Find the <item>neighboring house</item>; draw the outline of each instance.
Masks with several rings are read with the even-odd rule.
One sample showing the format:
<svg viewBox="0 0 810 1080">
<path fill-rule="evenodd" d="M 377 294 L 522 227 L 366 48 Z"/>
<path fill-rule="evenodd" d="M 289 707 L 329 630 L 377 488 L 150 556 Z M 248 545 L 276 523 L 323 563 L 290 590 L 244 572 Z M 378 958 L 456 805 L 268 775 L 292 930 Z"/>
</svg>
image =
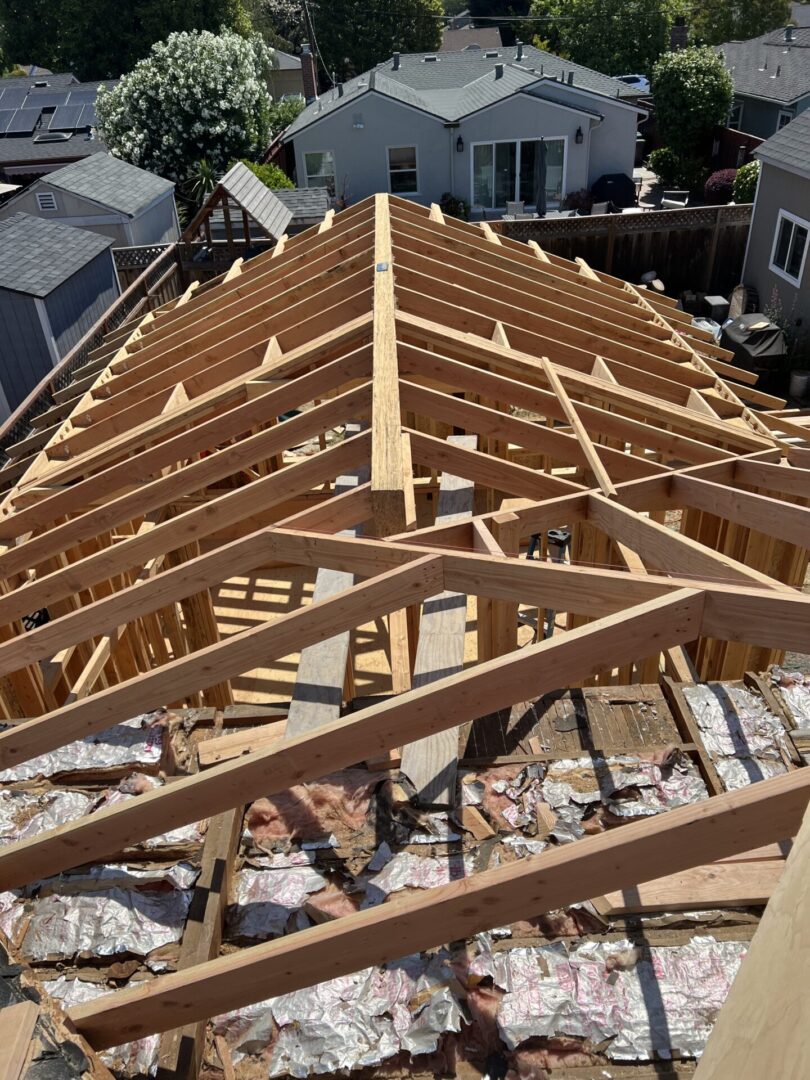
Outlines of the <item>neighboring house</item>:
<svg viewBox="0 0 810 1080">
<path fill-rule="evenodd" d="M 441 51 L 461 51 L 468 48 L 475 49 L 498 49 L 502 47 L 501 33 L 499 27 L 481 27 L 477 28 L 470 23 L 460 28 L 447 27 L 442 34 Z"/>
<path fill-rule="evenodd" d="M 154 245 L 174 242 L 180 235 L 172 182 L 107 154 L 99 154 L 79 161 L 53 172 L 38 180 L 0 207 L 0 219 L 20 211 L 43 218 L 91 230 L 112 239 L 116 247 Z"/>
<path fill-rule="evenodd" d="M 72 162 L 107 150 L 95 133 L 96 117 L 95 102 L 100 82 L 80 83 L 73 74 L 38 74 L 34 76 L 0 78 L 0 180 L 11 182 L 27 181 Z M 116 85 L 113 80 L 106 85 Z"/>
<path fill-rule="evenodd" d="M 185 242 L 203 238 L 208 244 L 221 243 L 229 248 L 250 246 L 256 240 L 279 240 L 285 233 L 289 235 L 321 222 L 330 206 L 325 188 L 303 189 L 269 189 L 243 162 L 236 162 L 221 179 L 182 234 Z"/>
<path fill-rule="evenodd" d="M 794 24 L 801 27 L 810 27 L 810 3 L 803 3 L 795 2 L 791 4 L 791 18 Z"/>
<path fill-rule="evenodd" d="M 807 111 L 753 151 L 762 162 L 743 272 L 743 281 L 758 290 L 760 311 L 776 309 L 787 323 L 806 328 L 810 323 L 810 262 L 807 257 L 810 246 L 810 111 Z"/>
<path fill-rule="evenodd" d="M 320 186 L 353 202 L 385 190 L 429 205 L 449 192 L 483 211 L 504 209 L 509 200 L 534 204 L 534 164 L 541 137 L 546 143 L 546 203 L 553 208 L 571 191 L 589 187 L 603 174 L 633 173 L 638 116 L 647 114 L 634 103 L 638 93 L 624 83 L 520 43 L 516 47 L 433 54 L 400 54 L 312 101 L 283 135 L 283 142 L 293 145 L 298 184 L 307 187 Z"/>
<path fill-rule="evenodd" d="M 272 97 L 277 101 L 285 97 L 304 95 L 304 80 L 302 72 L 302 62 L 301 58 L 276 49 L 274 53 L 276 65 L 271 71 L 269 80 Z"/>
<path fill-rule="evenodd" d="M 726 43 L 718 48 L 732 76 L 734 87 L 734 100 L 729 120 L 729 127 L 766 139 L 778 131 L 810 106 L 810 27 L 800 28 L 790 26 L 747 41 Z"/>
<path fill-rule="evenodd" d="M 0 222 L 0 411 L 5 417 L 18 406 L 42 379 L 101 317 L 121 292 L 111 253 L 112 240 L 92 232 L 18 213 Z"/>
</svg>

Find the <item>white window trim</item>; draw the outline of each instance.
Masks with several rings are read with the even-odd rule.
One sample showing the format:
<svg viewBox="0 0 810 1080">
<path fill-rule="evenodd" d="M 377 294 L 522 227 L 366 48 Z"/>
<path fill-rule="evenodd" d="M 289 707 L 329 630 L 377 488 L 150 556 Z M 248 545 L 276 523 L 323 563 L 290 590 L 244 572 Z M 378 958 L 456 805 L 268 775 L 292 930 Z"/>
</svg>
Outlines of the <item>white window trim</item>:
<svg viewBox="0 0 810 1080">
<path fill-rule="evenodd" d="M 783 126 L 788 126 L 785 124 L 780 126 L 780 122 L 783 117 L 787 117 L 787 123 L 789 123 L 795 118 L 795 114 L 790 110 L 779 110 L 777 117 L 777 125 L 776 130 L 777 132 L 781 130 Z"/>
<path fill-rule="evenodd" d="M 321 150 L 307 150 L 302 151 L 303 158 L 304 174 L 306 181 L 306 187 L 310 189 L 310 179 L 306 160 L 307 156 L 314 154 L 330 154 L 332 157 L 334 173 L 333 174 L 333 180 L 336 187 L 336 181 L 337 173 L 335 159 L 335 154 L 334 150 L 326 149 Z M 315 185 L 322 188 L 325 185 Z"/>
<path fill-rule="evenodd" d="M 744 101 L 733 101 L 729 114 L 728 127 L 733 130 L 742 130 L 742 121 L 744 109 Z M 734 113 L 738 113 L 735 124 L 734 119 Z"/>
<path fill-rule="evenodd" d="M 769 270 L 795 287 L 800 287 L 803 277 L 808 251 L 810 247 L 810 222 L 780 208 L 778 214 L 769 263 Z M 774 263 L 775 256 L 783 220 L 787 220 L 806 229 L 808 234 L 805 244 L 798 276 L 795 278 Z"/>
<path fill-rule="evenodd" d="M 389 193 L 402 197 L 418 196 L 420 192 L 419 151 L 418 145 L 412 144 L 395 144 L 385 147 L 385 160 L 388 179 L 388 189 Z M 413 149 L 415 154 L 416 166 L 415 170 L 416 174 L 416 189 L 405 192 L 393 192 L 391 182 L 390 151 L 397 149 Z M 401 171 L 412 171 L 410 170 L 398 170 Z"/>
<path fill-rule="evenodd" d="M 474 201 L 474 153 L 475 147 L 480 145 L 491 146 L 501 143 L 515 143 L 519 146 L 516 158 L 516 179 L 514 199 L 508 201 L 519 201 L 520 169 L 520 147 L 523 142 L 534 142 L 539 141 L 540 136 L 522 139 L 517 138 L 498 140 L 483 140 L 470 144 L 470 183 L 469 187 L 470 197 L 470 207 L 481 205 Z M 566 195 L 568 160 L 568 145 L 569 135 L 543 136 L 547 142 L 556 141 L 563 141 L 563 169 L 561 186 L 562 196 L 559 203 L 549 203 L 550 208 L 556 208 L 562 205 Z M 483 208 L 490 210 L 505 210 L 505 205 Z"/>
<path fill-rule="evenodd" d="M 51 192 L 36 192 L 36 199 L 38 211 L 47 213 L 54 212 L 58 212 L 58 205 L 55 194 Z M 51 205 L 43 206 L 42 201 L 43 199 L 53 204 Z"/>
</svg>

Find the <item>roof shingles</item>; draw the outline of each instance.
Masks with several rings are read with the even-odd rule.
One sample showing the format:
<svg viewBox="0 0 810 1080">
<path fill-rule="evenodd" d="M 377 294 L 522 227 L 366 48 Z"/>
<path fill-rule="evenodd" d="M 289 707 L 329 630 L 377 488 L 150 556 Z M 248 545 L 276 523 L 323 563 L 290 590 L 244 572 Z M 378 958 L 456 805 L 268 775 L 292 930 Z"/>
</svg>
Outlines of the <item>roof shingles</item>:
<svg viewBox="0 0 810 1080">
<path fill-rule="evenodd" d="M 488 105 L 511 96 L 542 79 L 566 79 L 572 73 L 574 86 L 602 97 L 633 100 L 639 91 L 618 80 L 530 46 L 523 46 L 523 59 L 517 62 L 515 48 L 482 51 L 442 52 L 435 54 L 405 54 L 400 57 L 398 68 L 389 60 L 345 83 L 341 92 L 330 91 L 308 106 L 286 131 L 285 139 L 291 137 L 329 113 L 372 90 L 436 116 L 446 122 L 454 122 Z M 504 67 L 501 76 L 496 76 L 497 65 Z"/>
<path fill-rule="evenodd" d="M 95 155 L 78 161 L 47 175 L 47 183 L 60 189 L 88 199 L 133 218 L 162 195 L 173 190 L 174 183 L 110 155 Z"/>
<path fill-rule="evenodd" d="M 90 231 L 39 218 L 23 213 L 18 213 L 0 222 L 0 288 L 35 296 L 43 298 L 113 244 L 112 239 Z"/>
<path fill-rule="evenodd" d="M 755 155 L 770 163 L 783 166 L 792 171 L 797 171 L 804 175 L 810 175 L 810 110 L 806 110 L 762 144 L 754 151 Z"/>
</svg>

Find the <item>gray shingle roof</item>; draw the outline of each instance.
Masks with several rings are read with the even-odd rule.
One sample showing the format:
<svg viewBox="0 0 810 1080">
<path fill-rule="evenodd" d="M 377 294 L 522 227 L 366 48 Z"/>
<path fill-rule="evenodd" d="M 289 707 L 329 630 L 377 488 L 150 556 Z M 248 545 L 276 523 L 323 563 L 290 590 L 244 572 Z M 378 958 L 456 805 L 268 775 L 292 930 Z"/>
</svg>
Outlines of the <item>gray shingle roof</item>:
<svg viewBox="0 0 810 1080">
<path fill-rule="evenodd" d="M 39 218 L 23 213 L 18 213 L 0 222 L 0 288 L 43 298 L 113 244 L 112 239 L 90 231 Z"/>
<path fill-rule="evenodd" d="M 294 214 L 290 225 L 294 226 L 314 223 L 322 220 L 330 206 L 328 194 L 326 188 L 320 187 L 312 188 L 274 189 L 273 193 Z"/>
<path fill-rule="evenodd" d="M 565 79 L 573 72 L 574 87 L 602 97 L 632 101 L 639 96 L 637 90 L 620 81 L 530 46 L 523 46 L 523 60 L 517 62 L 515 46 L 496 50 L 472 50 L 431 54 L 403 54 L 395 71 L 392 59 L 346 82 L 342 94 L 333 89 L 308 106 L 286 130 L 285 141 L 325 115 L 354 101 L 372 90 L 436 116 L 446 122 L 453 122 L 499 100 L 507 98 L 546 77 L 550 88 L 557 77 Z M 495 65 L 503 65 L 503 77 L 496 78 Z M 429 55 L 436 55 L 437 60 L 425 60 Z"/>
<path fill-rule="evenodd" d="M 118 212 L 133 217 L 161 196 L 173 190 L 174 183 L 110 155 L 96 155 L 76 162 L 47 175 L 47 182 L 55 187 L 92 200 Z"/>
<path fill-rule="evenodd" d="M 784 29 L 742 42 L 730 42 L 717 47 L 732 75 L 735 94 L 760 98 L 784 104 L 789 104 L 810 93 L 810 28 L 794 28 L 792 42 L 786 42 Z"/>
<path fill-rule="evenodd" d="M 62 162 L 69 163 L 107 150 L 105 144 L 96 137 L 91 137 L 90 128 L 96 124 L 94 109 L 96 93 L 101 85 L 116 86 L 116 80 L 109 80 L 80 83 L 72 73 L 49 74 L 37 74 L 33 77 L 9 77 L 0 79 L 0 111 L 5 113 L 22 108 L 39 108 L 39 118 L 33 133 L 19 134 L 0 132 L 0 168 L 14 164 L 31 165 L 34 173 L 43 171 L 36 167 L 41 163 Z M 57 136 L 70 136 L 53 138 L 49 126 L 53 119 L 53 106 L 59 104 L 82 104 L 80 116 L 71 120 L 77 125 L 72 133 L 60 127 Z M 47 83 L 46 87 L 34 87 L 39 82 Z"/>
<path fill-rule="evenodd" d="M 282 236 L 293 216 L 293 212 L 249 169 L 241 162 L 236 162 L 222 178 L 220 184 L 228 193 L 270 237 L 277 239 Z"/>
<path fill-rule="evenodd" d="M 806 110 L 763 143 L 754 151 L 755 155 L 762 158 L 766 162 L 785 167 L 791 171 L 797 171 L 804 175 L 810 175 L 810 110 Z"/>
</svg>

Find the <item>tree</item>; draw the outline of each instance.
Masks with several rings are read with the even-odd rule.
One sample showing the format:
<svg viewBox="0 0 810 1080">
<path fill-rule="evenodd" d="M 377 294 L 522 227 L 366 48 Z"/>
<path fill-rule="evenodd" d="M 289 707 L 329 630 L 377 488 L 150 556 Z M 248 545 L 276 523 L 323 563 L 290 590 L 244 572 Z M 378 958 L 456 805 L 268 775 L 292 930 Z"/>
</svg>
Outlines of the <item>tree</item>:
<svg viewBox="0 0 810 1080">
<path fill-rule="evenodd" d="M 733 97 L 732 79 L 721 57 L 710 47 L 696 47 L 664 54 L 654 66 L 652 78 L 652 90 L 659 132 L 664 144 L 685 157 L 694 158 L 702 153 L 715 127 L 726 121 Z"/>
<path fill-rule="evenodd" d="M 340 80 L 369 69 L 391 56 L 394 51 L 409 52 L 434 50 L 440 46 L 443 10 L 441 0 L 309 0 L 307 7 L 311 19 L 307 22 L 302 4 L 287 0 L 265 0 L 264 9 L 281 37 L 295 44 L 308 41 L 317 46 L 322 64 L 328 77 L 335 73 Z"/>
<path fill-rule="evenodd" d="M 273 164 L 264 164 L 252 162 L 248 160 L 243 160 L 242 163 L 259 179 L 269 188 L 276 190 L 279 189 L 292 189 L 294 185 L 281 168 Z"/>
<path fill-rule="evenodd" d="M 679 8 L 678 0 L 663 0 L 654 6 L 647 0 L 533 0 L 523 33 L 531 40 L 578 63 L 609 75 L 629 73 L 649 74 L 655 61 L 668 46 L 670 28 Z"/>
<path fill-rule="evenodd" d="M 292 97 L 275 102 L 271 106 L 269 114 L 269 126 L 270 134 L 273 138 L 282 132 L 292 123 L 305 107 L 304 99 Z"/>
<path fill-rule="evenodd" d="M 233 158 L 256 157 L 268 144 L 271 100 L 266 88 L 266 78 L 273 54 L 258 37 L 244 38 L 229 30 L 217 35 L 204 31 L 171 34 L 166 41 L 154 45 L 149 56 L 143 60 L 112 90 L 100 89 L 96 105 L 101 135 L 115 155 L 182 184 L 203 159 L 216 172 L 222 172 Z"/>
<path fill-rule="evenodd" d="M 60 71 L 72 71 L 81 79 L 117 78 L 144 57 L 154 43 L 167 37 L 171 32 L 204 29 L 218 32 L 223 26 L 246 35 L 252 30 L 241 0 L 132 0 L 124 5 L 117 0 L 62 0 L 58 5 L 46 0 L 0 0 L 0 25 L 4 29 L 5 49 L 9 62 L 33 63 Z"/>
<path fill-rule="evenodd" d="M 720 44 L 734 40 L 745 40 L 756 37 L 789 24 L 792 19 L 789 0 L 706 0 L 703 4 L 696 7 L 691 20 L 690 29 L 693 40 L 705 44 Z"/>
</svg>

